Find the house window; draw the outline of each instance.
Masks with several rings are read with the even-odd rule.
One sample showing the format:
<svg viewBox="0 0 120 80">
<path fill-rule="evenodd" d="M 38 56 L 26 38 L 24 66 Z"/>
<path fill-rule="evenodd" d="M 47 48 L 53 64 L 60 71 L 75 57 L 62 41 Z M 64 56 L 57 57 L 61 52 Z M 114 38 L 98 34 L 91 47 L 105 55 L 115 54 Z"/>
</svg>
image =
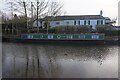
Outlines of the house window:
<svg viewBox="0 0 120 80">
<path fill-rule="evenodd" d="M 36 27 L 39 27 L 40 26 L 40 22 L 38 21 L 35 22 Z"/>
<path fill-rule="evenodd" d="M 86 25 L 86 19 L 84 22 L 84 25 Z"/>
<path fill-rule="evenodd" d="M 76 21 L 74 21 L 74 25 L 76 25 Z"/>
<path fill-rule="evenodd" d="M 103 20 L 97 20 L 97 25 L 103 25 Z"/>
<path fill-rule="evenodd" d="M 80 25 L 80 21 L 78 21 L 78 25 Z"/>
<path fill-rule="evenodd" d="M 69 22 L 66 22 L 67 25 L 69 25 Z"/>
<path fill-rule="evenodd" d="M 90 25 L 90 19 L 88 22 L 88 25 Z"/>
<path fill-rule="evenodd" d="M 99 20 L 97 20 L 97 25 L 99 25 Z"/>
<path fill-rule="evenodd" d="M 101 20 L 101 25 L 103 25 L 103 20 Z"/>
<path fill-rule="evenodd" d="M 54 23 L 57 25 L 58 25 L 61 23 L 59 22 Z"/>
</svg>

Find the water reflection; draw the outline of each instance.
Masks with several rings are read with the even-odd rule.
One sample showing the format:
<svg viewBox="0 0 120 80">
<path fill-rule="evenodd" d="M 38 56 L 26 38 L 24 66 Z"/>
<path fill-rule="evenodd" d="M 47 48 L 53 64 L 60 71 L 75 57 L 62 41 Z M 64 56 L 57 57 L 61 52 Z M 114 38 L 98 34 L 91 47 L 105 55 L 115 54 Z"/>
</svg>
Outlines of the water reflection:
<svg viewBox="0 0 120 80">
<path fill-rule="evenodd" d="M 6 43 L 3 43 L 3 77 L 11 78 L 15 77 L 20 78 L 39 78 L 37 77 L 42 78 L 77 78 L 117 78 L 118 76 L 118 46 L 109 46 L 101 45 L 103 46 L 98 45 L 94 46 L 89 46 L 71 45 L 47 44 L 24 44 Z"/>
</svg>

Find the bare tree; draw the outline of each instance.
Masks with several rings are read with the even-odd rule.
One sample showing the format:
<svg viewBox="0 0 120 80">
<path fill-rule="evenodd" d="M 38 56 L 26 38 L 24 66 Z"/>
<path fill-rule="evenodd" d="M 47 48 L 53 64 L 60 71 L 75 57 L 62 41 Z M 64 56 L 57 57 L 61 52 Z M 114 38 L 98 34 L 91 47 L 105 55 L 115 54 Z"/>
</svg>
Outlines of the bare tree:
<svg viewBox="0 0 120 80">
<path fill-rule="evenodd" d="M 29 33 L 28 19 L 29 10 L 30 6 L 29 3 L 31 3 L 27 0 L 28 1 L 24 0 L 21 0 L 18 2 L 15 3 L 19 5 L 18 6 L 21 8 L 15 9 L 20 12 L 21 11 L 24 15 L 25 17 L 25 22 L 26 20 L 25 24 L 26 22 L 26 27 Z M 21 9 L 22 10 L 20 10 L 20 9 Z"/>
<path fill-rule="evenodd" d="M 48 11 L 48 15 L 51 16 L 58 16 L 62 14 L 62 10 L 63 6 L 61 3 L 57 2 L 52 2 L 49 4 Z"/>
<path fill-rule="evenodd" d="M 38 21 L 38 18 L 40 14 L 41 18 L 43 14 L 46 14 L 42 12 L 44 12 L 47 8 L 49 2 L 48 0 L 46 4 L 45 0 L 42 1 L 44 2 L 39 2 L 39 0 L 37 0 L 37 21 Z M 39 33 L 39 29 L 38 27 L 38 31 Z M 37 22 L 37 23 L 38 23 L 38 22 Z"/>
<path fill-rule="evenodd" d="M 57 2 L 50 2 L 48 8 L 48 15 L 46 16 L 55 16 L 53 17 L 57 16 L 60 16 L 62 14 L 62 10 L 63 6 L 61 3 Z M 49 28 L 49 23 L 47 25 L 47 33 L 48 33 L 50 26 Z M 48 22 L 50 21 L 46 21 Z M 51 18 L 51 20 L 52 20 L 52 19 Z"/>
<path fill-rule="evenodd" d="M 27 18 L 30 17 L 30 12 L 31 14 L 31 23 L 32 21 L 32 20 L 37 19 L 37 22 L 39 18 L 40 18 L 45 14 L 47 13 L 45 12 L 47 8 L 49 1 L 47 0 L 35 0 L 32 2 L 29 1 L 31 0 L 20 0 L 17 2 L 18 1 L 14 1 L 15 6 L 14 4 L 15 8 L 14 10 L 20 13 L 25 15 L 26 21 L 26 26 L 29 33 L 28 21 Z M 31 2 L 31 6 L 30 4 Z"/>
<path fill-rule="evenodd" d="M 32 5 L 33 9 L 33 16 L 36 20 L 37 16 L 39 18 L 45 17 L 43 16 L 47 13 L 46 12 L 49 2 L 49 0 L 34 0 L 31 5 Z"/>
<path fill-rule="evenodd" d="M 25 19 L 26 26 L 25 24 L 24 28 L 25 26 L 27 30 L 27 32 L 29 32 L 28 19 L 29 16 L 30 18 L 30 11 L 31 13 L 30 9 L 31 7 L 30 6 L 30 2 L 32 1 L 28 0 L 9 0 L 5 3 L 7 3 L 8 7 L 6 7 L 11 9 L 12 14 L 12 18 L 14 18 L 13 14 L 14 15 L 15 14 L 24 15 Z M 10 7 L 9 6 L 10 4 Z"/>
<path fill-rule="evenodd" d="M 10 6 L 11 10 L 11 12 L 18 13 L 20 13 L 20 15 L 24 15 L 26 21 L 25 24 L 26 22 L 26 27 L 29 33 L 28 18 L 29 17 L 31 17 L 31 22 L 36 19 L 38 24 L 39 18 L 42 18 L 46 16 L 56 16 L 61 15 L 63 5 L 59 4 L 61 3 L 55 2 L 51 2 L 48 0 L 32 0 L 34 1 L 30 0 L 32 1 L 28 0 L 14 0 L 12 1 L 6 1 L 11 4 L 11 8 Z M 38 28 L 38 33 L 39 31 L 39 26 Z M 12 13 L 12 17 L 13 17 L 13 13 Z"/>
</svg>

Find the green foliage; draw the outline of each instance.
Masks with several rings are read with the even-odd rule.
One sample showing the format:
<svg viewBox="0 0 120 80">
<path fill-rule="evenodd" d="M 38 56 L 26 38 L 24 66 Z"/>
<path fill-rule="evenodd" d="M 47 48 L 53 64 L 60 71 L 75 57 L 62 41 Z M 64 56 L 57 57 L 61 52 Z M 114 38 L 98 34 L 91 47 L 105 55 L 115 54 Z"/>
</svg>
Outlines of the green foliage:
<svg viewBox="0 0 120 80">
<path fill-rule="evenodd" d="M 112 30 L 112 26 L 103 25 L 101 26 L 96 26 L 97 31 L 100 32 L 106 30 Z"/>
<path fill-rule="evenodd" d="M 97 33 L 103 33 L 107 36 L 119 36 L 120 32 L 120 30 L 104 30 Z"/>
<path fill-rule="evenodd" d="M 45 21 L 43 27 L 44 25 L 44 29 L 48 29 L 46 28 L 50 29 L 50 25 L 49 21 Z"/>
<path fill-rule="evenodd" d="M 6 20 L 6 22 L 4 22 L 4 25 L 2 27 L 3 34 L 12 34 L 12 28 L 14 32 L 14 34 L 27 33 L 28 29 L 27 30 L 26 19 L 24 16 L 20 16 L 16 17 L 18 16 L 14 17 L 14 18 L 10 20 L 11 19 Z"/>
<path fill-rule="evenodd" d="M 50 28 L 48 32 L 51 33 L 56 33 L 56 32 L 55 28 Z"/>
<path fill-rule="evenodd" d="M 119 33 L 120 35 L 120 30 L 112 30 L 112 26 L 97 26 L 97 32 L 99 33 L 103 33 L 107 36 L 118 36 Z"/>
<path fill-rule="evenodd" d="M 60 27 L 56 27 L 52 28 L 54 33 L 64 34 L 64 33 L 68 34 L 72 34 L 85 33 L 90 33 L 90 28 L 87 26 L 58 26 Z"/>
<path fill-rule="evenodd" d="M 77 28 L 77 32 L 80 33 L 90 33 L 90 29 L 91 30 L 88 26 L 81 26 Z"/>
</svg>

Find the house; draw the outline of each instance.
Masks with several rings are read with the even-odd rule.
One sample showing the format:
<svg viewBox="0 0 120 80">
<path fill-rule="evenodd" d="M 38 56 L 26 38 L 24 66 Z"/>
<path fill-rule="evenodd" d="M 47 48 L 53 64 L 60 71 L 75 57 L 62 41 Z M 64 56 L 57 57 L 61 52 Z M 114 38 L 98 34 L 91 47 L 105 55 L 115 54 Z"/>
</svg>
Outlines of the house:
<svg viewBox="0 0 120 80">
<path fill-rule="evenodd" d="M 114 26 L 113 25 L 112 30 L 120 30 L 120 26 Z"/>
<path fill-rule="evenodd" d="M 111 21 L 108 17 L 104 17 L 102 16 L 102 12 L 100 12 L 100 15 L 78 15 L 72 16 L 74 15 L 68 16 L 54 16 L 56 17 L 50 16 L 46 16 L 46 17 L 39 20 L 40 21 L 35 20 L 33 23 L 33 27 L 44 27 L 44 23 L 47 21 L 48 21 L 51 27 L 55 27 L 68 26 L 90 26 L 93 28 L 91 29 L 96 29 L 96 26 L 99 25 L 109 25 Z"/>
</svg>

